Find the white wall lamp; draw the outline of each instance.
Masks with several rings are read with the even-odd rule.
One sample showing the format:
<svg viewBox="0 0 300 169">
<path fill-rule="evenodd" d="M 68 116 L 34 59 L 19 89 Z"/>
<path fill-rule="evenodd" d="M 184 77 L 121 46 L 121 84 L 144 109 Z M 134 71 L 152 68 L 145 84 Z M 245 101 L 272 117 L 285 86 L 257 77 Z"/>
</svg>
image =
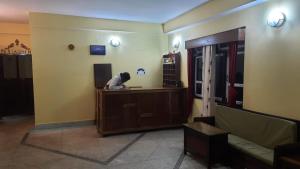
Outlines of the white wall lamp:
<svg viewBox="0 0 300 169">
<path fill-rule="evenodd" d="M 173 46 L 172 44 L 173 48 L 175 48 L 176 50 L 179 49 L 180 45 L 180 37 L 179 39 L 178 37 L 174 39 L 173 42 Z"/>
<path fill-rule="evenodd" d="M 120 44 L 120 39 L 116 37 L 113 37 L 110 42 L 110 44 L 114 47 L 119 47 L 121 43 Z"/>
<path fill-rule="evenodd" d="M 268 17 L 267 24 L 272 27 L 278 28 L 284 25 L 285 21 L 286 21 L 286 17 L 284 13 L 280 11 L 274 11 L 270 13 Z"/>
</svg>

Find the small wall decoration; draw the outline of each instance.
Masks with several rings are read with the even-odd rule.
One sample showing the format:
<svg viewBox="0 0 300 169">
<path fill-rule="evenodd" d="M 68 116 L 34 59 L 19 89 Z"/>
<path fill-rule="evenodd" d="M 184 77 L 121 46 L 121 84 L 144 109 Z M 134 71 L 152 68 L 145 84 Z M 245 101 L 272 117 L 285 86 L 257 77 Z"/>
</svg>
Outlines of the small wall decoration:
<svg viewBox="0 0 300 169">
<path fill-rule="evenodd" d="M 146 73 L 144 68 L 138 68 L 137 71 L 137 75 L 140 76 L 144 76 L 145 74 Z"/>
<path fill-rule="evenodd" d="M 21 42 L 17 39 L 16 38 L 15 42 L 9 44 L 6 48 L 2 49 L 1 50 L 1 54 L 31 54 L 31 49 L 25 45 L 26 44 L 20 43 Z"/>
<path fill-rule="evenodd" d="M 106 55 L 106 50 L 104 45 L 90 45 L 90 55 Z"/>
<path fill-rule="evenodd" d="M 75 46 L 73 44 L 69 44 L 68 47 L 69 50 L 74 50 L 75 48 Z"/>
</svg>

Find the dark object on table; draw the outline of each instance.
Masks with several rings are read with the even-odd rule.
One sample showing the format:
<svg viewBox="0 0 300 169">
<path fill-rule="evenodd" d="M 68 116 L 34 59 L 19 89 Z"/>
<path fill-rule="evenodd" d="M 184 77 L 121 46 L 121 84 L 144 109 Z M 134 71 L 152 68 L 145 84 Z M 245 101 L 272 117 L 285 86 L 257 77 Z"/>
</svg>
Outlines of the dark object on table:
<svg viewBox="0 0 300 169">
<path fill-rule="evenodd" d="M 111 64 L 94 64 L 94 73 L 95 87 L 98 88 L 104 88 L 106 84 L 112 77 L 112 71 Z"/>
</svg>

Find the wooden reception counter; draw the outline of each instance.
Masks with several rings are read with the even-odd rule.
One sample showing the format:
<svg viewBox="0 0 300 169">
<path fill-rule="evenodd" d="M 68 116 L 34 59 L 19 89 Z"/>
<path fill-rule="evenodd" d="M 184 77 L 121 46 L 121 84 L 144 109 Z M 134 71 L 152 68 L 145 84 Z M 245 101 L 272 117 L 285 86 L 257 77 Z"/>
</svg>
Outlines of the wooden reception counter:
<svg viewBox="0 0 300 169">
<path fill-rule="evenodd" d="M 156 129 L 164 128 L 177 127 L 181 126 L 184 122 L 184 118 L 186 98 L 186 88 L 159 88 L 145 89 L 141 88 L 140 89 L 114 90 L 97 89 L 96 96 L 96 123 L 99 134 L 103 136 L 113 134 L 137 131 Z"/>
</svg>

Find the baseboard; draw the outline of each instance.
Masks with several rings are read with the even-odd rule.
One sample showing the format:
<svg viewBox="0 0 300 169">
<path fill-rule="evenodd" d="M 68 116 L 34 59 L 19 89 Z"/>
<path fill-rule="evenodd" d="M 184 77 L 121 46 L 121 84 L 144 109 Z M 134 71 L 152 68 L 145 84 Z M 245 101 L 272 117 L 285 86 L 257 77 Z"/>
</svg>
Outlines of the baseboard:
<svg viewBox="0 0 300 169">
<path fill-rule="evenodd" d="M 73 127 L 77 127 L 88 126 L 95 125 L 95 120 L 86 120 L 84 121 L 68 122 L 58 123 L 42 124 L 40 124 L 36 126 L 31 130 L 36 130 L 51 129 L 64 128 Z"/>
</svg>

